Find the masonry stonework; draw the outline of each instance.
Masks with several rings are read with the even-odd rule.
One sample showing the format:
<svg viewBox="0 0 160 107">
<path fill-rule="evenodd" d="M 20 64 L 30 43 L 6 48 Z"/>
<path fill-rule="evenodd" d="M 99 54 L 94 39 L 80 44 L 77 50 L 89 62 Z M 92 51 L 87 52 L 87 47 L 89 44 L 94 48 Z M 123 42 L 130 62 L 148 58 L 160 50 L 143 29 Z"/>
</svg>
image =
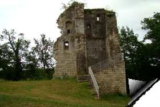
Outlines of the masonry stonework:
<svg viewBox="0 0 160 107">
<path fill-rule="evenodd" d="M 125 67 L 122 55 L 120 51 L 120 48 L 118 34 L 115 12 L 103 9 L 84 9 L 84 4 L 75 2 L 69 6 L 59 17 L 57 21 L 58 26 L 61 30 L 61 35 L 56 41 L 54 46 L 55 58 L 57 62 L 55 69 L 54 77 L 64 77 L 62 76 L 74 77 L 88 75 L 88 68 L 90 65 L 93 70 L 96 79 L 100 88 L 100 94 L 114 93 L 118 92 L 119 93 L 126 94 L 126 82 Z"/>
</svg>

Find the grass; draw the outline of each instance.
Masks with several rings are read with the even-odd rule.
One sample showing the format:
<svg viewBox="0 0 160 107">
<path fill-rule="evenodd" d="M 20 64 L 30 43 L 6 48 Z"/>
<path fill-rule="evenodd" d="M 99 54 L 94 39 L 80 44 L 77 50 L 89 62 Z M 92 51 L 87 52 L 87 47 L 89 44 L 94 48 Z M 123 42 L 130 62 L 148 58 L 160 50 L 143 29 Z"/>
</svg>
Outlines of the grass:
<svg viewBox="0 0 160 107">
<path fill-rule="evenodd" d="M 127 103 L 129 100 L 129 98 L 125 96 L 113 95 L 104 96 L 100 99 L 98 100 L 94 99 L 93 92 L 93 90 L 90 90 L 87 83 L 79 83 L 74 79 L 62 79 L 64 80 L 58 79 L 55 79 L 51 80 L 31 81 L 20 81 L 16 82 L 12 81 L 5 81 L 1 80 L 0 83 L 0 107 L 124 107 Z"/>
</svg>

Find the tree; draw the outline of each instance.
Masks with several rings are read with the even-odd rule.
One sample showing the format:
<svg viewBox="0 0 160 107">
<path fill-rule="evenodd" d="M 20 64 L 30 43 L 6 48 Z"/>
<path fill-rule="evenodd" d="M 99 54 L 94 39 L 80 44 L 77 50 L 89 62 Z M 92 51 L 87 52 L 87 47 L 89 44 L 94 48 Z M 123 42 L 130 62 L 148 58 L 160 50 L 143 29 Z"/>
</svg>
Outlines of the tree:
<svg viewBox="0 0 160 107">
<path fill-rule="evenodd" d="M 159 76 L 160 78 L 160 71 L 159 73 L 160 69 L 160 13 L 154 13 L 153 17 L 145 18 L 144 19 L 141 23 L 142 23 L 142 29 L 146 30 L 147 31 L 147 35 L 146 33 L 144 40 L 151 40 L 151 42 L 152 43 L 148 44 L 148 50 L 150 55 L 150 59 L 153 73 L 154 73 L 155 77 Z"/>
<path fill-rule="evenodd" d="M 7 68 L 9 63 L 11 61 L 12 55 L 12 53 L 9 49 L 8 51 L 8 46 L 5 44 L 4 44 L 0 46 L 0 68 L 5 69 Z"/>
<path fill-rule="evenodd" d="M 24 39 L 24 34 L 22 33 L 18 34 L 18 37 L 14 36 L 16 35 L 16 32 L 14 30 L 8 31 L 5 28 L 2 32 L 1 39 L 4 40 L 5 44 L 4 42 L 4 46 L 5 46 L 7 51 L 11 53 L 10 54 L 12 58 L 10 63 L 13 63 L 15 68 L 15 74 L 16 72 L 14 80 L 18 80 L 22 78 L 21 74 L 22 72 L 22 61 L 25 61 L 25 53 L 29 52 L 28 51 L 28 49 L 30 42 Z"/>
<path fill-rule="evenodd" d="M 10 64 L 10 62 L 12 58 L 12 54 L 10 50 L 8 50 L 8 48 L 6 44 L 4 44 L 0 46 L 0 78 L 6 79 L 10 79 L 14 78 L 14 75 L 8 74 L 11 72 L 8 72 L 11 67 L 12 69 L 13 65 Z"/>
<path fill-rule="evenodd" d="M 43 67 L 43 68 L 46 72 L 48 75 L 48 69 L 53 69 L 54 67 L 53 51 L 54 42 L 49 39 L 51 38 L 47 39 L 46 40 L 46 36 L 43 34 L 42 33 L 41 38 L 40 40 L 34 39 L 36 45 L 37 46 L 33 47 L 34 52 L 35 52 L 39 63 L 39 67 Z"/>
<path fill-rule="evenodd" d="M 151 78 L 149 77 L 148 76 L 148 75 L 150 67 L 149 56 L 146 54 L 148 53 L 147 50 L 147 45 L 143 44 L 143 42 L 138 41 L 137 37 L 139 36 L 136 34 L 134 34 L 133 30 L 129 29 L 131 28 L 125 27 L 127 28 L 122 27 L 121 31 L 120 29 L 120 35 L 119 33 L 120 38 L 120 42 L 122 50 L 123 54 L 124 52 L 124 57 L 126 68 L 126 72 L 128 77 L 130 78 L 142 80 L 148 80 Z"/>
<path fill-rule="evenodd" d="M 25 77 L 24 75 L 25 79 L 34 79 L 34 80 L 38 78 L 37 73 L 38 65 L 38 61 L 36 57 L 37 57 L 34 51 L 35 50 L 30 50 L 29 52 L 25 54 L 25 60 L 26 64 L 23 65 L 24 70 L 25 68 L 25 74 L 24 72 Z"/>
<path fill-rule="evenodd" d="M 137 39 L 137 35 L 134 34 L 133 30 L 132 30 L 127 27 L 126 26 L 126 30 L 123 26 L 121 30 L 120 31 L 120 35 L 119 33 L 120 37 L 120 42 L 123 54 L 124 54 L 124 58 L 126 65 L 126 72 L 128 77 L 133 78 L 135 78 L 130 76 L 134 74 L 136 69 L 135 60 L 137 45 L 137 41 L 138 43 Z"/>
</svg>

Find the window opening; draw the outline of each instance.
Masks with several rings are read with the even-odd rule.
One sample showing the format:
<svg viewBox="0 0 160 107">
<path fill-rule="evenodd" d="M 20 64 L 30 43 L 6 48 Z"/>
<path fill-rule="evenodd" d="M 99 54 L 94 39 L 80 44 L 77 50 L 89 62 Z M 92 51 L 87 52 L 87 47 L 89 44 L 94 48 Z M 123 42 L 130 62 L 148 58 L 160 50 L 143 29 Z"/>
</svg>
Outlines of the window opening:
<svg viewBox="0 0 160 107">
<path fill-rule="evenodd" d="M 100 21 L 100 15 L 97 15 L 97 21 Z"/>
<path fill-rule="evenodd" d="M 67 34 L 70 34 L 72 32 L 69 30 L 67 30 Z"/>
<path fill-rule="evenodd" d="M 70 34 L 73 27 L 72 22 L 71 21 L 67 21 L 65 24 L 66 30 L 66 34 Z"/>
<path fill-rule="evenodd" d="M 69 43 L 70 42 L 66 41 L 64 43 L 64 49 L 69 49 Z"/>
<path fill-rule="evenodd" d="M 91 29 L 91 24 L 87 24 L 87 29 Z"/>
</svg>

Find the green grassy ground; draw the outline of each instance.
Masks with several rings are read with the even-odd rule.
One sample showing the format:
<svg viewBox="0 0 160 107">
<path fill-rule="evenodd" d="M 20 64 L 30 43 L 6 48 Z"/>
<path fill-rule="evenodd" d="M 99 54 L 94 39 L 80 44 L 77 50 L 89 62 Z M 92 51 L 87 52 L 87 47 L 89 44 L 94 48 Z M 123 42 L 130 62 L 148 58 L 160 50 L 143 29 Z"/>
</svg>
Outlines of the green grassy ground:
<svg viewBox="0 0 160 107">
<path fill-rule="evenodd" d="M 87 83 L 78 83 L 76 80 L 72 79 L 66 79 L 62 80 L 58 79 L 55 79 L 51 80 L 31 81 L 21 81 L 17 82 L 9 81 L 0 81 L 0 107 L 124 107 L 130 99 L 125 96 L 117 96 L 119 95 L 106 96 L 98 100 L 93 98 L 95 97 L 91 94 L 93 94 L 93 90 L 90 90 Z"/>
</svg>

